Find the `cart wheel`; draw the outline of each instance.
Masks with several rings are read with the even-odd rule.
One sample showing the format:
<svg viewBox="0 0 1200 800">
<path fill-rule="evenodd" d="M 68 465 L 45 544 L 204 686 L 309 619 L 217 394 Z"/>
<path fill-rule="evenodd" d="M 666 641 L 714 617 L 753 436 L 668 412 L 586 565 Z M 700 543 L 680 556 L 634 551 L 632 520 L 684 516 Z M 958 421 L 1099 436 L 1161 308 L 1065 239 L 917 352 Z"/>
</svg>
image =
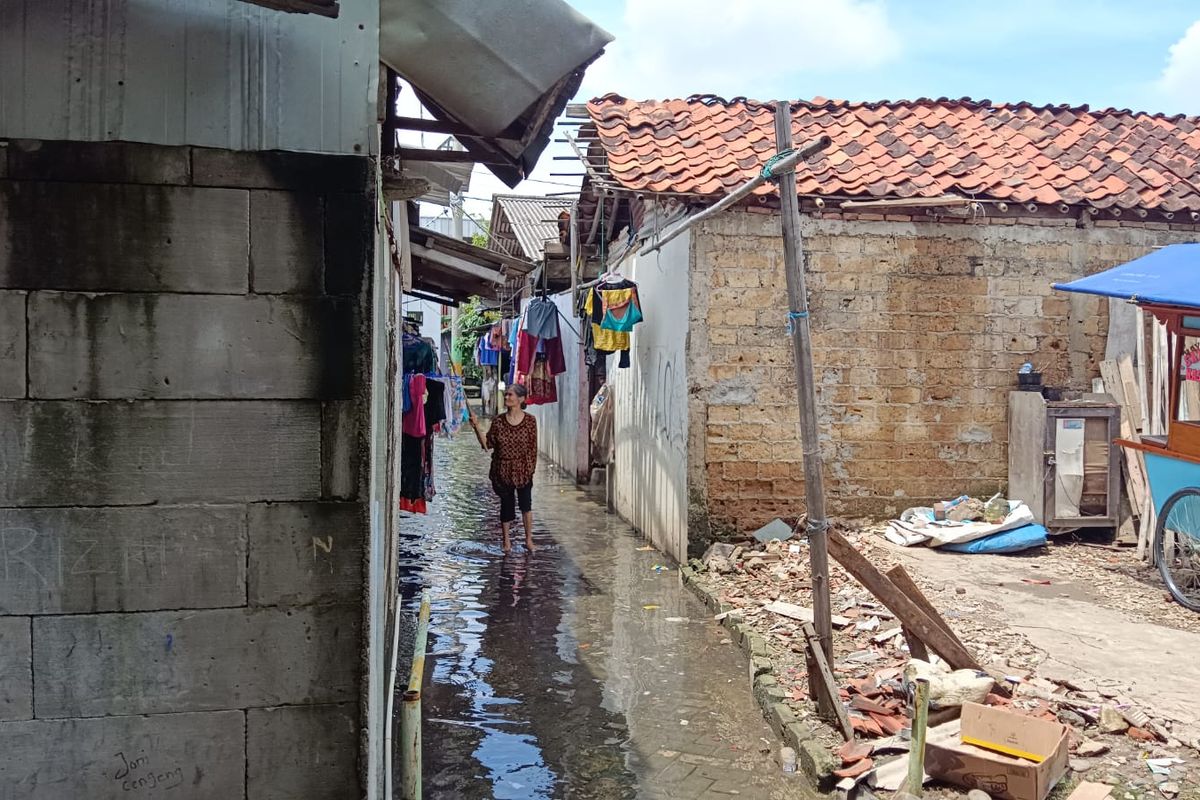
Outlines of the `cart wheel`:
<svg viewBox="0 0 1200 800">
<path fill-rule="evenodd" d="M 1172 596 L 1182 605 L 1191 610 L 1200 612 L 1200 488 L 1186 488 L 1170 496 L 1164 504 L 1156 526 L 1154 546 L 1160 573 Z"/>
</svg>

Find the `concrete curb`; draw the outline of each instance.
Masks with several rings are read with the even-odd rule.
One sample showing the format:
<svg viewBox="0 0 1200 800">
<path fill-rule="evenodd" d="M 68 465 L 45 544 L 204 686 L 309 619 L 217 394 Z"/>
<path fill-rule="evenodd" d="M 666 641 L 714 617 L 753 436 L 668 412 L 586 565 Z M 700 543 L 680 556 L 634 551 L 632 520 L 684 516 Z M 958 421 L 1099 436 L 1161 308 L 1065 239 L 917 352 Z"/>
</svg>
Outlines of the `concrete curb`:
<svg viewBox="0 0 1200 800">
<path fill-rule="evenodd" d="M 731 613 L 719 622 L 728 631 L 733 642 L 738 645 L 748 659 L 750 684 L 753 696 L 769 725 L 782 742 L 796 751 L 799 764 L 815 788 L 821 792 L 831 792 L 837 780 L 832 773 L 837 766 L 831 753 L 813 734 L 797 714 L 793 704 L 787 700 L 787 693 L 780 687 L 765 639 L 757 633 L 736 614 Z M 698 578 L 697 561 L 693 561 L 679 567 L 680 581 L 715 614 L 733 611 L 733 607 L 724 602 Z"/>
</svg>

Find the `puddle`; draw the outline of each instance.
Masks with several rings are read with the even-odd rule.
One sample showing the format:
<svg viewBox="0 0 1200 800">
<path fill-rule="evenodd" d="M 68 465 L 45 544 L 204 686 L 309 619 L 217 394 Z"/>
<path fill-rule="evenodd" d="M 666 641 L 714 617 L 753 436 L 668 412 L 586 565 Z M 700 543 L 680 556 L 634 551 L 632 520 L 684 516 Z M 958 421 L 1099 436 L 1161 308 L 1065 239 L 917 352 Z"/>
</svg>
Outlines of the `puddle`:
<svg viewBox="0 0 1200 800">
<path fill-rule="evenodd" d="M 414 609 L 422 587 L 431 590 L 432 611 L 424 695 L 424 797 L 429 798 L 605 799 L 636 798 L 641 788 L 655 787 L 661 797 L 693 798 L 718 779 L 681 769 L 680 792 L 664 792 L 662 747 L 721 763 L 745 788 L 741 796 L 760 798 L 797 797 L 798 784 L 779 777 L 772 755 L 746 745 L 769 735 L 749 697 L 745 665 L 733 648 L 719 646 L 724 633 L 717 625 L 683 624 L 707 619 L 702 605 L 679 586 L 677 572 L 654 574 L 652 566 L 663 561 L 661 554 L 636 550 L 643 545 L 621 522 L 556 475 L 541 474 L 534 492 L 536 554 L 525 553 L 519 545 L 507 557 L 500 553 L 496 502 L 486 482 L 487 458 L 472 441 L 462 437 L 452 442 L 438 441 L 435 470 L 439 491 L 427 514 L 402 520 L 400 586 L 406 609 Z"/>
</svg>

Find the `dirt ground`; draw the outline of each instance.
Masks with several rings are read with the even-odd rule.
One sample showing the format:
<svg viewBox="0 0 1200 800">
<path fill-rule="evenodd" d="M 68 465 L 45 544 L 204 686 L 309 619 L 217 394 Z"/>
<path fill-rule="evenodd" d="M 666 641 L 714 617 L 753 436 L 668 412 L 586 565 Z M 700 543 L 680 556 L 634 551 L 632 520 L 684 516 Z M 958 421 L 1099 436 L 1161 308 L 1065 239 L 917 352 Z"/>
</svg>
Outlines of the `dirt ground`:
<svg viewBox="0 0 1200 800">
<path fill-rule="evenodd" d="M 1052 795 L 1064 799 L 1081 779 L 1113 785 L 1115 800 L 1166 798 L 1200 799 L 1200 617 L 1172 602 L 1155 571 L 1140 564 L 1133 549 L 1111 549 L 1062 540 L 1020 555 L 974 555 L 946 553 L 924 547 L 902 548 L 885 541 L 878 526 L 848 529 L 848 538 L 882 571 L 901 563 L 983 666 L 993 673 L 1018 680 L 1016 710 L 1062 721 L 1072 727 L 1072 770 Z M 703 576 L 767 641 L 775 671 L 798 711 L 820 729 L 808 693 L 804 650 L 796 622 L 762 608 L 775 599 L 811 608 L 812 593 L 806 545 L 772 545 L 773 555 L 760 556 L 748 548 L 731 571 Z M 851 620 L 834 634 L 836 678 L 844 688 L 857 681 L 895 679 L 909 657 L 902 635 L 885 636 L 899 623 L 858 583 L 834 563 L 830 578 L 833 612 Z M 1158 741 L 1138 741 L 1129 733 L 1101 733 L 1094 722 L 1101 705 L 1149 716 L 1148 725 L 1163 735 Z M 926 797 L 959 798 L 965 793 L 954 787 L 931 787 Z M 1071 700 L 1072 705 L 1032 697 L 1037 692 Z M 824 738 L 835 750 L 840 740 L 828 730 Z"/>
</svg>

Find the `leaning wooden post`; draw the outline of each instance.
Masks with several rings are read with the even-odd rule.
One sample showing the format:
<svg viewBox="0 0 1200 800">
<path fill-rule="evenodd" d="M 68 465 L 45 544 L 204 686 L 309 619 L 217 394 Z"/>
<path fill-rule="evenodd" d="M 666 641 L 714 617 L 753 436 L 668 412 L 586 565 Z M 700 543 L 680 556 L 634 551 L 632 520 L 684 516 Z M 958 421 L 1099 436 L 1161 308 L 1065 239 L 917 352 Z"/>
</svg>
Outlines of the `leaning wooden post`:
<svg viewBox="0 0 1200 800">
<path fill-rule="evenodd" d="M 803 453 L 809 547 L 812 577 L 814 624 L 827 661 L 833 664 L 831 609 L 828 575 L 827 527 L 823 490 L 823 473 L 818 432 L 813 364 L 801 237 L 799 208 L 794 171 L 790 169 L 778 176 L 789 309 L 786 325 L 792 340 Z M 777 103 L 775 122 L 777 149 L 781 152 L 791 149 L 793 144 L 791 107 L 787 101 Z M 836 703 L 838 698 L 829 698 L 829 703 Z"/>
</svg>

